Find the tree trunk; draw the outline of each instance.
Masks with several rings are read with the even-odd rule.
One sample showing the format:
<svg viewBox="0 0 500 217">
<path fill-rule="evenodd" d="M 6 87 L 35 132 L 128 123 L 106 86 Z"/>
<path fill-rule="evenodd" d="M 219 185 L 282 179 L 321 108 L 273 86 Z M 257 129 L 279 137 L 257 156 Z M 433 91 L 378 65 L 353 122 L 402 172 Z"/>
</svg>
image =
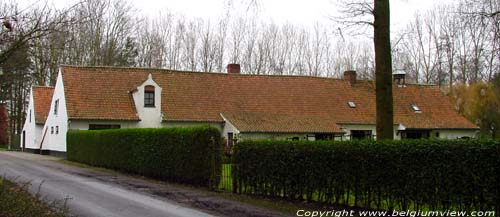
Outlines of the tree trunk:
<svg viewBox="0 0 500 217">
<path fill-rule="evenodd" d="M 376 123 L 377 139 L 393 139 L 394 135 L 393 126 L 393 106 L 392 83 L 392 63 L 390 37 L 390 17 L 389 0 L 374 0 L 374 37 L 376 73 Z"/>
</svg>

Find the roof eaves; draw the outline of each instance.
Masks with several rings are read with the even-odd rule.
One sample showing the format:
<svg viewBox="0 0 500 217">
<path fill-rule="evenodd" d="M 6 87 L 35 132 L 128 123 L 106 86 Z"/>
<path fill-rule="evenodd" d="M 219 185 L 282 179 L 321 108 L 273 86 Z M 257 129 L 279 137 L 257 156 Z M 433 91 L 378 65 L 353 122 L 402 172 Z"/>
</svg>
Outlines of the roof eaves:
<svg viewBox="0 0 500 217">
<path fill-rule="evenodd" d="M 463 128 L 457 127 L 453 128 L 455 127 L 451 127 L 441 128 L 437 127 L 435 128 L 406 128 L 406 130 L 477 130 L 481 129 L 479 127 L 475 128 L 469 128 L 467 127 Z"/>
<path fill-rule="evenodd" d="M 336 132 L 338 131 L 281 131 L 277 130 L 275 131 L 271 130 L 267 131 L 261 130 L 241 130 L 240 133 L 278 133 L 297 134 L 319 134 L 326 133 L 341 134 L 345 134 L 345 132 L 340 131 Z"/>
<path fill-rule="evenodd" d="M 69 117 L 68 120 L 78 120 L 95 121 L 141 121 L 141 119 L 139 118 L 109 118 L 91 117 L 87 118 L 81 117 Z"/>
<path fill-rule="evenodd" d="M 194 119 L 190 120 L 184 119 L 163 119 L 162 122 L 189 122 L 206 123 L 224 123 L 224 121 L 216 120 L 200 120 Z"/>
</svg>

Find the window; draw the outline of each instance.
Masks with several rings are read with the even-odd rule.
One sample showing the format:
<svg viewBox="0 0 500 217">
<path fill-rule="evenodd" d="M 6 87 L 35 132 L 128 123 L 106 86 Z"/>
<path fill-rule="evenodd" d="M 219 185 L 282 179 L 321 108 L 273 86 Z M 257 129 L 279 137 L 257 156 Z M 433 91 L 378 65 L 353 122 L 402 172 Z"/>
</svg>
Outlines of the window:
<svg viewBox="0 0 500 217">
<path fill-rule="evenodd" d="M 290 140 L 294 141 L 298 141 L 301 139 L 297 136 L 295 137 L 290 138 Z"/>
<path fill-rule="evenodd" d="M 58 134 L 59 132 L 59 127 L 57 125 L 55 128 L 55 133 Z"/>
<path fill-rule="evenodd" d="M 370 130 L 351 130 L 351 139 L 372 139 L 372 131 Z"/>
<path fill-rule="evenodd" d="M 147 107 L 155 107 L 155 88 L 154 86 L 148 85 L 149 86 L 145 86 L 144 93 L 144 106 Z"/>
<path fill-rule="evenodd" d="M 113 129 L 120 129 L 121 127 L 120 125 L 104 124 L 89 124 L 89 130 L 96 130 Z"/>
<path fill-rule="evenodd" d="M 32 121 L 32 111 L 30 108 L 29 113 L 29 123 L 33 122 Z"/>
<path fill-rule="evenodd" d="M 334 140 L 335 136 L 334 134 L 322 133 L 320 134 L 315 134 L 315 140 Z"/>
<path fill-rule="evenodd" d="M 356 108 L 356 104 L 354 102 L 350 101 L 349 100 L 348 105 L 350 108 Z"/>
<path fill-rule="evenodd" d="M 430 131 L 428 130 L 407 130 L 401 132 L 401 138 L 406 139 L 425 139 L 430 137 Z"/>
<path fill-rule="evenodd" d="M 57 115 L 58 111 L 59 99 L 57 99 L 54 104 L 54 115 Z"/>
<path fill-rule="evenodd" d="M 52 125 L 51 130 L 51 134 L 54 134 L 54 127 Z"/>
<path fill-rule="evenodd" d="M 410 105 L 412 106 L 412 108 L 415 112 L 416 113 L 421 113 L 421 111 L 419 107 L 415 104 Z"/>
</svg>

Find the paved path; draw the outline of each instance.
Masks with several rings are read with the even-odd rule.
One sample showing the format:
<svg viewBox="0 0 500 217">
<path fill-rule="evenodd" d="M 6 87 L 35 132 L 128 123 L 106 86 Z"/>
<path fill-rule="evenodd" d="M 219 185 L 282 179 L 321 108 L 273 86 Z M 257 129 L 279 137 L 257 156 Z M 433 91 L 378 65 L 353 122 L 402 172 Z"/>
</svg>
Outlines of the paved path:
<svg viewBox="0 0 500 217">
<path fill-rule="evenodd" d="M 77 171 L 82 169 L 65 165 L 53 161 L 57 158 L 32 154 L 13 152 L 4 152 L 0 151 L 0 175 L 10 180 L 20 183 L 30 182 L 31 186 L 29 189 L 31 193 L 39 192 L 49 200 L 63 200 L 68 198 L 67 205 L 70 210 L 70 215 L 85 216 L 118 216 L 123 217 L 130 216 L 132 217 L 161 216 L 184 217 L 211 216 L 210 214 L 191 208 L 182 205 L 164 198 L 144 192 L 133 190 L 112 182 L 108 182 L 97 179 L 93 176 L 69 172 L 72 170 Z"/>
</svg>

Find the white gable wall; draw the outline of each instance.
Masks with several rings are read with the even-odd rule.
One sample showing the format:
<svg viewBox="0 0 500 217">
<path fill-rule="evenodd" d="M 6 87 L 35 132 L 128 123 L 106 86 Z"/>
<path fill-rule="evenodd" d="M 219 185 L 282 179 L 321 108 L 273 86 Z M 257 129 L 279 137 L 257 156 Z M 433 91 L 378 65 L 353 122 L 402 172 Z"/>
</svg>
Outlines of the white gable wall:
<svg viewBox="0 0 500 217">
<path fill-rule="evenodd" d="M 40 138 L 40 134 L 41 133 L 37 132 L 37 127 L 35 118 L 34 101 L 33 92 L 33 88 L 31 88 L 30 93 L 29 103 L 27 112 L 27 116 L 23 127 L 23 131 L 25 134 L 25 141 L 23 141 L 23 136 L 21 133 L 21 148 L 24 142 L 25 148 L 30 149 L 38 149 L 39 147 Z M 43 126 L 39 126 L 38 128 L 39 132 Z"/>
<path fill-rule="evenodd" d="M 148 79 L 143 83 L 137 87 L 137 90 L 132 93 L 138 115 L 141 120 L 137 125 L 138 128 L 158 128 L 162 126 L 161 97 L 162 89 L 153 79 L 151 74 L 149 74 Z M 144 88 L 149 85 L 154 86 L 155 88 L 155 107 L 144 107 Z"/>
<path fill-rule="evenodd" d="M 221 132 L 222 136 L 223 137 L 227 140 L 228 138 L 227 137 L 229 132 L 233 133 L 233 137 L 239 139 L 240 139 L 240 131 L 228 120 L 221 114 L 221 116 L 225 122 L 225 123 Z"/>
<path fill-rule="evenodd" d="M 68 130 L 68 120 L 63 80 L 61 71 L 59 71 L 54 91 L 48 116 L 42 134 L 41 132 L 42 137 L 47 128 L 47 132 L 45 138 L 42 145 L 42 150 L 49 150 L 53 151 L 66 152 L 66 134 Z M 55 100 L 59 100 L 57 111 L 57 114 L 54 113 Z M 57 130 L 58 127 L 58 132 L 56 132 Z"/>
</svg>

